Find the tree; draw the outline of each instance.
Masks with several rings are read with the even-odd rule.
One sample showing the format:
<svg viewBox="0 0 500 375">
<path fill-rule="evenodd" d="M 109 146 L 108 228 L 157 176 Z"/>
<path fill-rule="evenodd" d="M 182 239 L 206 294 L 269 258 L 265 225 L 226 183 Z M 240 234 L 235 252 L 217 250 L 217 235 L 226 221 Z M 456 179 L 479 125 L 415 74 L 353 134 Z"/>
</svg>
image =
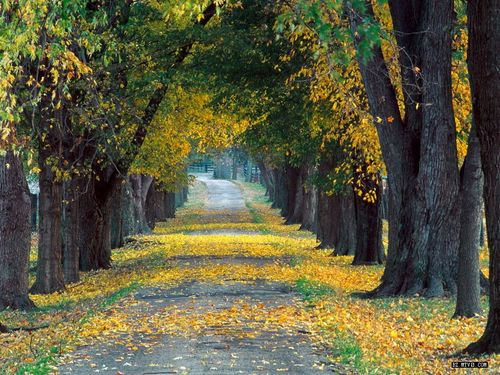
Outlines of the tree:
<svg viewBox="0 0 500 375">
<path fill-rule="evenodd" d="M 460 242 L 458 258 L 457 295 L 456 310 L 454 316 L 472 317 L 482 312 L 480 297 L 481 293 L 479 257 L 481 224 L 482 220 L 482 209 L 483 175 L 481 167 L 480 147 L 475 128 L 473 128 L 469 134 L 468 151 L 461 172 L 461 189 L 460 193 L 461 203 L 460 230 Z"/>
<path fill-rule="evenodd" d="M 31 226 L 30 219 L 31 202 L 28 187 L 20 158 L 10 149 L 0 154 L 0 276 L 0 310 L 8 307 L 17 309 L 22 308 L 29 308 L 34 306 L 28 295 L 28 276 Z"/>
<path fill-rule="evenodd" d="M 497 20 L 500 16 L 500 2 L 496 0 L 468 0 L 468 21 L 469 37 L 468 60 L 472 97 L 473 115 L 477 130 L 481 152 L 481 160 L 484 177 L 484 195 L 486 212 L 488 244 L 490 253 L 489 265 L 490 291 L 488 322 L 481 338 L 476 342 L 469 345 L 465 350 L 471 353 L 500 353 L 500 204 L 500 147 L 500 129 L 499 125 L 500 111 L 498 100 L 500 93 L 500 75 L 498 69 L 500 58 L 498 52 L 500 48 L 500 24 Z"/>
</svg>

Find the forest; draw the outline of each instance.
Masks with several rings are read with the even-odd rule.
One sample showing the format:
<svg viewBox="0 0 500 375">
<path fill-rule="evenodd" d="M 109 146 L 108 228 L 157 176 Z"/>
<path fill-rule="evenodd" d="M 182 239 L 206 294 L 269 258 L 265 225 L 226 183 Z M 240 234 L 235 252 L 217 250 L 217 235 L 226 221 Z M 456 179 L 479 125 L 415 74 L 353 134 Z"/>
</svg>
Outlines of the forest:
<svg viewBox="0 0 500 375">
<path fill-rule="evenodd" d="M 449 374 L 473 368 L 479 373 L 499 373 L 500 361 L 500 0 L 121 0 L 0 0 L 0 374 L 103 373 L 119 374 L 170 373 L 195 374 L 222 373 Z"/>
</svg>

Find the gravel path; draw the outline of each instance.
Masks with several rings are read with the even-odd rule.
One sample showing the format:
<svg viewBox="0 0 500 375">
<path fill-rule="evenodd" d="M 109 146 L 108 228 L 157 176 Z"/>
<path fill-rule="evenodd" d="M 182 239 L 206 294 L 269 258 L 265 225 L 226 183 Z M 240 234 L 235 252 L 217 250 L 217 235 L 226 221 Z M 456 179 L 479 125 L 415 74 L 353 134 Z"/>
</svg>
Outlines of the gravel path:
<svg viewBox="0 0 500 375">
<path fill-rule="evenodd" d="M 64 359 L 60 374 L 89 374 L 93 373 L 126 374 L 287 374 L 348 373 L 341 367 L 327 364 L 323 351 L 313 346 L 305 329 L 292 325 L 287 328 L 265 327 L 256 328 L 255 322 L 234 321 L 221 328 L 208 325 L 185 335 L 163 334 L 152 333 L 147 335 L 129 331 L 123 341 L 149 342 L 148 349 L 130 350 L 118 340 L 105 341 L 93 346 L 81 347 Z M 197 279 L 174 288 L 143 288 L 135 292 L 124 308 L 132 316 L 138 319 L 154 315 L 173 308 L 182 314 L 213 314 L 226 309 L 238 309 L 242 304 L 266 311 L 273 311 L 299 304 L 300 297 L 290 285 L 259 280 L 238 280 L 217 284 L 208 284 Z M 246 209 L 240 188 L 230 181 L 204 179 L 208 189 L 208 210 L 236 210 Z M 289 259 L 227 256 L 183 256 L 173 259 L 175 267 L 184 267 L 188 273 L 190 267 L 218 263 L 239 265 L 246 263 L 259 266 L 270 262 L 287 263 Z M 236 237 L 244 232 L 229 233 Z"/>
</svg>

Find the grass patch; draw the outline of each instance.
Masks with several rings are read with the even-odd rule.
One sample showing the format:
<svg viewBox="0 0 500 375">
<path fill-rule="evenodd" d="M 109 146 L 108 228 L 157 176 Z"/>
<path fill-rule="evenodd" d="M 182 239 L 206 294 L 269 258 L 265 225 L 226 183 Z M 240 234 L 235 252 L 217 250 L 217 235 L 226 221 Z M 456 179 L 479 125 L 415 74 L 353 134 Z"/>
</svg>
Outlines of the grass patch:
<svg viewBox="0 0 500 375">
<path fill-rule="evenodd" d="M 362 350 L 357 341 L 354 337 L 344 334 L 339 334 L 338 339 L 333 343 L 332 356 L 340 362 L 346 365 L 354 367 L 357 369 L 362 371 L 366 369 L 366 367 L 363 361 L 363 355 Z"/>
<path fill-rule="evenodd" d="M 60 349 L 55 346 L 50 349 L 49 353 L 39 357 L 32 363 L 27 363 L 19 367 L 16 372 L 16 375 L 22 375 L 26 374 L 35 375 L 43 375 L 51 373 L 57 370 L 57 363 L 56 356 L 59 352 Z"/>
<path fill-rule="evenodd" d="M 335 291 L 330 287 L 324 284 L 315 281 L 311 281 L 306 278 L 299 278 L 295 283 L 297 291 L 303 295 L 303 299 L 308 302 L 311 302 L 321 297 L 329 295 L 334 295 Z"/>
<path fill-rule="evenodd" d="M 265 223 L 265 219 L 264 218 L 260 213 L 259 211 L 255 209 L 249 201 L 246 201 L 245 204 L 249 211 L 252 219 L 252 222 L 257 224 L 261 224 Z"/>
</svg>

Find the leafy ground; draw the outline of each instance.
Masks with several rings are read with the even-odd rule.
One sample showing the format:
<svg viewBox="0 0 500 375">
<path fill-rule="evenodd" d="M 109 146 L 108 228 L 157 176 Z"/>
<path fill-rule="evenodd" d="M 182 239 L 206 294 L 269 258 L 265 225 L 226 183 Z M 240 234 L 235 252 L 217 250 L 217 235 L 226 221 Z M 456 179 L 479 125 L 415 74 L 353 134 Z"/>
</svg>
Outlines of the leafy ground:
<svg viewBox="0 0 500 375">
<path fill-rule="evenodd" d="M 66 291 L 46 296 L 32 296 L 38 308 L 32 312 L 0 311 L 0 320 L 11 326 L 48 326 L 31 332 L 23 331 L 0 335 L 0 371 L 7 373 L 55 373 L 60 363 L 70 363 L 82 359 L 83 348 L 94 348 L 109 344 L 118 345 L 122 354 L 116 361 L 125 362 L 136 354 L 149 352 L 159 345 L 162 337 L 179 337 L 174 340 L 197 340 L 207 336 L 207 326 L 211 329 L 210 335 L 252 340 L 264 331 L 291 338 L 302 332 L 315 348 L 322 348 L 332 363 L 344 363 L 346 367 L 333 367 L 340 372 L 378 373 L 433 374 L 452 373 L 450 366 L 454 353 L 479 337 L 486 322 L 486 318 L 451 320 L 455 301 L 447 299 L 397 299 L 361 300 L 351 296 L 352 292 L 366 291 L 376 287 L 384 268 L 371 266 L 351 266 L 352 257 L 331 257 L 329 250 L 315 250 L 317 243 L 313 235 L 299 231 L 297 226 L 285 226 L 275 210 L 270 209 L 259 184 L 238 183 L 244 192 L 247 210 L 208 212 L 204 207 L 207 197 L 206 186 L 198 182 L 191 191 L 188 205 L 179 211 L 176 219 L 158 225 L 153 235 L 138 237 L 127 246 L 113 253 L 114 269 L 84 274 L 80 283 L 69 285 Z M 244 292 L 244 283 L 264 286 L 265 292 L 286 286 L 292 291 L 288 302 L 273 304 L 236 296 L 214 307 L 172 302 L 175 295 L 210 288 L 217 292 L 218 285 Z M 297 348 L 307 344 L 302 338 L 291 340 L 282 342 L 292 342 L 284 355 L 294 354 Z M 499 356 L 487 358 L 490 368 L 484 372 L 499 373 Z M 169 292 L 166 298 L 154 304 L 147 298 Z M 273 369 L 277 372 L 290 372 L 289 366 L 278 363 Z M 84 358 L 89 367 L 99 369 L 93 358 Z M 312 364 L 316 370 L 329 369 L 320 361 Z M 303 296 L 295 299 L 296 291 Z M 228 356 L 227 361 L 238 360 Z"/>
</svg>

